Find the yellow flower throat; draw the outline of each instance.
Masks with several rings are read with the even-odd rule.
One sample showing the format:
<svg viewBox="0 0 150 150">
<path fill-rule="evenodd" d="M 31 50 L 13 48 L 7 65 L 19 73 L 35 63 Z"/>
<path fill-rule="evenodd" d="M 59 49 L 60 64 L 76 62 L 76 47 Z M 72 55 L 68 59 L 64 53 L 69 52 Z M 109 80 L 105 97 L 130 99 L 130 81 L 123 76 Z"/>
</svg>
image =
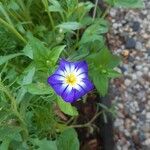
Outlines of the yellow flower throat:
<svg viewBox="0 0 150 150">
<path fill-rule="evenodd" d="M 76 84 L 77 80 L 76 76 L 72 73 L 70 74 L 66 77 L 66 83 L 72 86 L 74 86 Z"/>
</svg>

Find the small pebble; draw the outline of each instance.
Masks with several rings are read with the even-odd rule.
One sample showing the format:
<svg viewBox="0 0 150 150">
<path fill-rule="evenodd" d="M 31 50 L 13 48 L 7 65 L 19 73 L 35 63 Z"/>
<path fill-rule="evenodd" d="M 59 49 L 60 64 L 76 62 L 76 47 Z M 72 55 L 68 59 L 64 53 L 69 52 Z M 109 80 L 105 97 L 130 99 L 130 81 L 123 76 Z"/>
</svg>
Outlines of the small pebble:
<svg viewBox="0 0 150 150">
<path fill-rule="evenodd" d="M 150 138 L 144 141 L 144 145 L 146 145 L 150 147 Z"/>
<path fill-rule="evenodd" d="M 146 32 L 145 34 L 142 34 L 142 37 L 147 40 L 148 39 L 150 38 L 150 34 L 149 36 Z"/>
<path fill-rule="evenodd" d="M 135 32 L 139 31 L 140 27 L 140 23 L 138 21 L 134 21 L 132 24 L 132 26 L 131 26 L 134 32 L 135 30 Z"/>
<path fill-rule="evenodd" d="M 125 45 L 126 49 L 134 49 L 136 45 L 136 41 L 132 38 L 128 38 L 126 41 Z"/>
<path fill-rule="evenodd" d="M 147 112 L 146 116 L 147 122 L 150 122 L 150 112 Z"/>
<path fill-rule="evenodd" d="M 143 70 L 143 71 L 146 75 L 150 70 L 148 67 L 144 67 Z"/>
<path fill-rule="evenodd" d="M 124 57 L 128 57 L 129 55 L 129 51 L 128 50 L 124 50 L 122 53 L 122 54 Z"/>
<path fill-rule="evenodd" d="M 140 42 L 136 42 L 136 47 L 134 47 L 138 50 L 142 50 L 143 48 L 142 43 Z"/>
<path fill-rule="evenodd" d="M 126 78 L 124 82 L 126 86 L 129 86 L 131 84 L 131 80 L 127 79 Z"/>
</svg>

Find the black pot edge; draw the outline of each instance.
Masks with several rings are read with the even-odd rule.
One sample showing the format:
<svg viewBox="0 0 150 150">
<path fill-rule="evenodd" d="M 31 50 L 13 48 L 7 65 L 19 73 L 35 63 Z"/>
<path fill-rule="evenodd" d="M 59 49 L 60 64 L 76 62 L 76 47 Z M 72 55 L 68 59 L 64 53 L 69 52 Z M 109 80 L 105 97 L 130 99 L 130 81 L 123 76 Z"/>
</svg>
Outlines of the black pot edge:
<svg viewBox="0 0 150 150">
<path fill-rule="evenodd" d="M 106 113 L 107 117 L 107 124 L 104 120 L 103 115 L 99 115 L 101 116 L 97 119 L 97 124 L 101 125 L 100 126 L 100 135 L 103 145 L 103 146 L 102 150 L 115 150 L 114 134 L 113 131 L 113 121 L 112 117 L 110 113 Z M 107 97 L 100 97 L 100 103 L 108 107 L 111 107 L 111 101 L 109 96 L 105 96 Z"/>
</svg>

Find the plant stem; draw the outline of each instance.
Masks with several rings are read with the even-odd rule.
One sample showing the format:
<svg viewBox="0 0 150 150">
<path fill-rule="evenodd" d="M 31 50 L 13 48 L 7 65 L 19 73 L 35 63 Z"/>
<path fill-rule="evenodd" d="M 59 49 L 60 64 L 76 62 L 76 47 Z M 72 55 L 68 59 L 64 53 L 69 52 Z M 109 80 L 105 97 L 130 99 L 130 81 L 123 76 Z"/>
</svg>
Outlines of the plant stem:
<svg viewBox="0 0 150 150">
<path fill-rule="evenodd" d="M 100 112 L 99 112 L 87 123 L 84 124 L 72 125 L 68 127 L 72 128 L 79 128 L 90 127 L 92 124 L 102 112 L 101 110 Z"/>
<path fill-rule="evenodd" d="M 7 22 L 0 18 L 0 23 L 4 25 L 4 27 L 8 28 L 11 32 L 13 32 L 18 38 L 19 39 L 25 44 L 27 43 L 27 42 L 17 30 L 11 25 L 7 23 Z"/>
<path fill-rule="evenodd" d="M 47 0 L 43 0 L 43 4 L 44 4 L 46 10 L 50 20 L 52 28 L 52 30 L 55 28 L 53 19 L 51 14 L 48 9 L 48 1 Z"/>
<path fill-rule="evenodd" d="M 107 15 L 111 7 L 110 5 L 105 9 L 104 13 L 103 13 L 101 18 L 103 18 L 104 19 Z"/>
<path fill-rule="evenodd" d="M 95 0 L 95 5 L 93 13 L 93 22 L 94 20 L 96 15 L 96 11 L 98 3 L 98 0 Z"/>
<path fill-rule="evenodd" d="M 47 10 L 49 18 L 50 18 L 51 26 L 52 24 L 52 29 L 54 29 L 54 23 L 51 13 Z"/>
</svg>

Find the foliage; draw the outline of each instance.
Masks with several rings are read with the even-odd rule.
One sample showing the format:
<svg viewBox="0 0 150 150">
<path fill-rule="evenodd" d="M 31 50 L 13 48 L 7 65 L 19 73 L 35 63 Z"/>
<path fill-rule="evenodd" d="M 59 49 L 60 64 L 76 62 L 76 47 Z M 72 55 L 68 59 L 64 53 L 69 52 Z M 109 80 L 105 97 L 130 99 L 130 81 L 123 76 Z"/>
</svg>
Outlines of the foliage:
<svg viewBox="0 0 150 150">
<path fill-rule="evenodd" d="M 50 150 L 68 150 L 75 150 L 79 149 L 79 143 L 76 131 L 68 126 L 66 122 L 62 120 L 60 116 L 56 113 L 55 107 L 56 103 L 60 108 L 59 113 L 63 113 L 75 118 L 79 114 L 76 108 L 70 104 L 64 102 L 58 97 L 47 83 L 48 76 L 52 74 L 57 67 L 59 59 L 64 58 L 70 61 L 86 60 L 88 63 L 90 77 L 94 84 L 98 92 L 101 96 L 105 96 L 107 93 L 110 79 L 115 78 L 121 75 L 113 69 L 119 64 L 120 60 L 119 56 L 114 56 L 107 48 L 105 40 L 105 33 L 107 33 L 109 29 L 109 24 L 105 17 L 106 13 L 98 10 L 94 3 L 89 1 L 73 0 L 0 0 L 0 144 L 0 149 L 5 150 L 9 149 L 18 150 L 39 149 Z M 143 6 L 142 0 L 104 0 L 108 4 L 108 8 L 115 6 L 115 7 L 136 8 Z M 113 112 L 105 108 L 108 111 Z"/>
<path fill-rule="evenodd" d="M 111 5 L 116 7 L 131 8 L 143 8 L 144 6 L 144 5 L 143 1 L 139 0 L 105 0 L 107 3 Z"/>
</svg>

